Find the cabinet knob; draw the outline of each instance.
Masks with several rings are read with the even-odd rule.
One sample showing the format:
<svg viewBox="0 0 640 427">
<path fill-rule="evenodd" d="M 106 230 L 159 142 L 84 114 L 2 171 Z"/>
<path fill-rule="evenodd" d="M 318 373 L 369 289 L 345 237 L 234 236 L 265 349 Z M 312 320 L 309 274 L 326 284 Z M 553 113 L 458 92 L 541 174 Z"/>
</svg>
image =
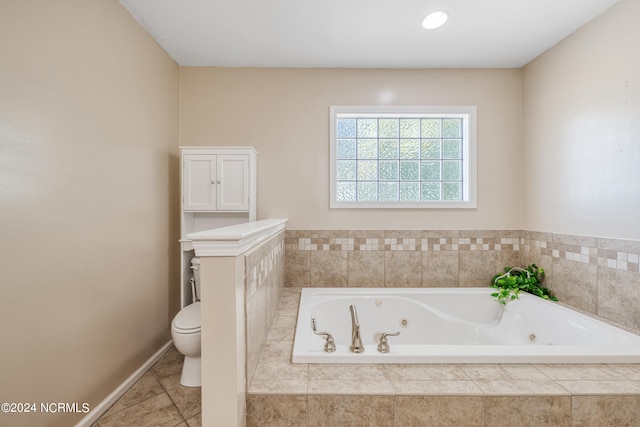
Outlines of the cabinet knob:
<svg viewBox="0 0 640 427">
<path fill-rule="evenodd" d="M 211 184 L 216 184 L 216 181 L 215 180 L 211 180 Z"/>
<path fill-rule="evenodd" d="M 221 184 L 221 180 L 217 180 L 217 184 Z"/>
</svg>

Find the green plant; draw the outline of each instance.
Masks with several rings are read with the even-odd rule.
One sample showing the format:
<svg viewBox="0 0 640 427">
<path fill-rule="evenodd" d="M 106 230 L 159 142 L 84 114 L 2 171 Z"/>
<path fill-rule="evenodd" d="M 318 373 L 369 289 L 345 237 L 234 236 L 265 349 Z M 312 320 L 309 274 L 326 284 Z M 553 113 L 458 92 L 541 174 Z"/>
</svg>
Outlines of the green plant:
<svg viewBox="0 0 640 427">
<path fill-rule="evenodd" d="M 536 267 L 536 264 L 531 264 L 526 269 L 507 267 L 504 268 L 505 273 L 495 275 L 492 279 L 490 287 L 496 288 L 498 291 L 491 294 L 494 297 L 502 304 L 509 302 L 518 298 L 520 291 L 524 291 L 545 299 L 553 301 L 559 300 L 553 295 L 549 289 L 539 284 L 544 280 L 545 274 L 544 269 Z"/>
</svg>

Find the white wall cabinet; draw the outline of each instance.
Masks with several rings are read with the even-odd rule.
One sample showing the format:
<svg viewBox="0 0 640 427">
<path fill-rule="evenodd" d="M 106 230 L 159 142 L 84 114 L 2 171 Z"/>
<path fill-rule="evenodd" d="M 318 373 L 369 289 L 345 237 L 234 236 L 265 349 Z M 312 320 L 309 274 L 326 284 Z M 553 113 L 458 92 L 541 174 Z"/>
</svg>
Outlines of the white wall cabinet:
<svg viewBox="0 0 640 427">
<path fill-rule="evenodd" d="M 181 302 L 183 307 L 191 302 L 191 288 L 190 283 L 191 273 L 190 264 L 194 254 L 192 242 L 185 237 L 190 233 L 223 227 L 256 220 L 257 152 L 253 147 L 181 147 L 181 262 Z"/>
<path fill-rule="evenodd" d="M 183 158 L 183 211 L 250 211 L 250 156 L 246 154 L 185 154 Z"/>
</svg>

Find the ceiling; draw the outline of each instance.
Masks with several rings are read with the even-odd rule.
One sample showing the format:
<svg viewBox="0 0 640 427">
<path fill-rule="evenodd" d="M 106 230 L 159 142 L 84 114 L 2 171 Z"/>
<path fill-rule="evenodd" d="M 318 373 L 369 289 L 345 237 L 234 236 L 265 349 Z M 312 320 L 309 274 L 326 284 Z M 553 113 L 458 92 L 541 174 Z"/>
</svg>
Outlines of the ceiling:
<svg viewBox="0 0 640 427">
<path fill-rule="evenodd" d="M 119 0 L 122 4 L 179 65 L 186 66 L 258 67 L 422 68 L 500 68 L 521 67 L 600 14 L 620 0 Z M 444 8 L 450 15 L 449 21 L 437 30 L 424 30 L 420 24 L 428 12 Z"/>
</svg>

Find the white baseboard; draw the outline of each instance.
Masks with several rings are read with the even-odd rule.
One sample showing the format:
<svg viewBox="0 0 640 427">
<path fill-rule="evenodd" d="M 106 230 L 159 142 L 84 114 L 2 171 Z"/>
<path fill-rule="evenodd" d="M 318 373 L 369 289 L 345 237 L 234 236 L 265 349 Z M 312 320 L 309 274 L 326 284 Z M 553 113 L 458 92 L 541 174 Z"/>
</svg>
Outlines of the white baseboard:
<svg viewBox="0 0 640 427">
<path fill-rule="evenodd" d="M 139 368 L 133 373 L 111 393 L 102 401 L 88 412 L 86 416 L 75 425 L 75 427 L 90 427 L 102 415 L 138 380 L 167 352 L 172 344 L 171 340 L 152 356 Z"/>
</svg>

